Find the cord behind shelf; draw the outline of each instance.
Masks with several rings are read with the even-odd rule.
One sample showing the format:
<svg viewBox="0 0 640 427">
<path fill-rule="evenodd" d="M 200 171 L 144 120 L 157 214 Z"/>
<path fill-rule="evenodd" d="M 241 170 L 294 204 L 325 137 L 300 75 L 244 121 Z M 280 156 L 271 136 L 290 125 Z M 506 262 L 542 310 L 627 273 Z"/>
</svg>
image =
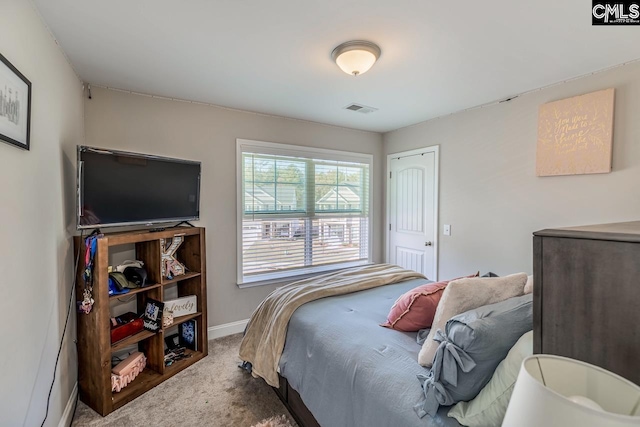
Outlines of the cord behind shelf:
<svg viewBox="0 0 640 427">
<path fill-rule="evenodd" d="M 69 299 L 66 317 L 61 339 L 54 367 L 52 383 L 51 384 L 48 394 L 44 419 L 41 424 L 41 427 L 43 427 L 48 416 L 50 401 L 55 380 L 59 361 L 67 329 L 71 311 L 73 304 L 73 297 L 75 289 L 77 277 L 76 273 L 78 268 L 81 250 L 78 250 L 74 264 L 72 284 Z M 97 229 L 90 235 L 93 235 L 96 231 L 100 233 L 99 229 Z M 82 233 L 81 234 L 81 239 L 85 239 Z"/>
</svg>

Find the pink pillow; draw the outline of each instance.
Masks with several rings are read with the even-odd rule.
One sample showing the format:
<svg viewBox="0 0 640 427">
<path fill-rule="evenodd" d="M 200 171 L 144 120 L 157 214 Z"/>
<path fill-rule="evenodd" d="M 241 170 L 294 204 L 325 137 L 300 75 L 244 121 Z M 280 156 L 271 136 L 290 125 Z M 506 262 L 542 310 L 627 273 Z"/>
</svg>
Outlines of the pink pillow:
<svg viewBox="0 0 640 427">
<path fill-rule="evenodd" d="M 414 332 L 422 329 L 431 327 L 433 322 L 436 310 L 445 288 L 451 280 L 421 285 L 405 293 L 397 299 L 392 307 L 385 323 L 381 324 L 382 326 L 405 332 Z M 467 277 L 478 277 L 478 272 L 477 274 Z"/>
</svg>

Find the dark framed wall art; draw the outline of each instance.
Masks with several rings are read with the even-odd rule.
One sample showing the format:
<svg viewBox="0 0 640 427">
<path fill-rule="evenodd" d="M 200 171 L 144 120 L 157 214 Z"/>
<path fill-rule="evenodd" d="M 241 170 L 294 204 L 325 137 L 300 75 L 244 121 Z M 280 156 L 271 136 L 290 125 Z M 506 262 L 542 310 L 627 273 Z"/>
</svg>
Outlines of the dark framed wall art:
<svg viewBox="0 0 640 427">
<path fill-rule="evenodd" d="M 21 73 L 0 53 L 0 140 L 4 141 L 24 149 L 29 150 L 30 146 L 30 123 L 31 101 L 31 82 Z"/>
</svg>

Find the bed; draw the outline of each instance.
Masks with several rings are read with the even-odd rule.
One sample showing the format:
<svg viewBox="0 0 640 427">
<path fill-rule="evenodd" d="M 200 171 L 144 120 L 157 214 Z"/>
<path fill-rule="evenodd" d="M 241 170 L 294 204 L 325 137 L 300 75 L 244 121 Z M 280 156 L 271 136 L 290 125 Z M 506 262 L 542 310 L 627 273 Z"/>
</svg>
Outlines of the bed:
<svg viewBox="0 0 640 427">
<path fill-rule="evenodd" d="M 403 293 L 429 281 L 425 279 L 403 278 L 380 286 L 336 296 L 323 295 L 318 299 L 298 305 L 287 319 L 277 355 L 271 359 L 272 376 L 268 381 L 302 427 L 399 426 L 448 427 L 461 426 L 456 420 L 447 416 L 450 407 L 440 407 L 435 416 L 418 417 L 414 407 L 423 401 L 423 390 L 417 376 L 429 371 L 416 362 L 421 348 L 416 339 L 416 333 L 405 333 L 378 326 L 385 321 L 393 302 Z M 629 360 L 637 360 L 638 352 L 627 345 L 630 341 L 621 334 L 612 334 L 602 321 L 594 323 L 592 310 L 584 311 L 584 307 L 595 307 L 598 312 L 616 316 L 619 324 L 634 324 L 636 313 L 633 309 L 637 294 L 633 260 L 637 260 L 637 231 L 639 222 L 610 226 L 615 233 L 602 234 L 602 226 L 595 226 L 601 235 L 595 236 L 591 228 L 581 235 L 581 230 L 545 230 L 536 234 L 534 245 L 535 283 L 525 285 L 525 293 L 533 291 L 533 351 L 560 355 L 597 364 L 636 380 L 636 371 L 629 371 Z M 615 245 L 615 249 L 594 246 L 583 251 L 591 257 L 577 257 L 570 253 L 577 261 L 568 267 L 564 261 L 570 252 L 558 252 L 549 259 L 557 263 L 558 269 L 542 268 L 543 239 L 556 239 L 559 235 L 568 244 L 575 240 L 593 245 Z M 563 318 L 563 328 L 570 324 L 574 335 L 587 328 L 590 342 L 615 342 L 605 347 L 583 345 L 583 339 L 563 342 L 563 348 L 547 345 L 559 334 L 564 337 L 567 333 L 553 328 L 553 319 Z M 628 263 L 617 265 L 614 276 L 603 274 L 612 272 L 610 265 L 594 262 L 607 250 Z M 630 350 L 625 353 L 617 350 L 615 358 L 602 359 L 603 349 L 622 346 Z M 582 293 L 588 287 L 592 292 L 576 298 L 577 285 Z M 595 288 L 607 298 L 595 299 Z M 614 299 L 609 283 L 616 283 Z M 574 301 L 568 313 L 566 301 Z M 621 228 L 632 236 L 619 233 Z M 493 349 L 495 341 L 487 340 Z M 626 334 L 634 332 L 623 328 Z"/>
<path fill-rule="evenodd" d="M 354 426 L 459 427 L 457 420 L 447 417 L 448 407 L 441 407 L 436 416 L 419 418 L 413 407 L 425 398 L 417 374 L 427 374 L 428 370 L 417 363 L 417 355 L 421 348 L 416 339 L 416 333 L 407 333 L 380 327 L 397 297 L 409 290 L 430 281 L 424 279 L 414 279 L 399 283 L 313 301 L 303 305 L 295 311 L 289 323 L 284 350 L 279 363 L 280 385 L 275 391 L 302 427 Z"/>
<path fill-rule="evenodd" d="M 253 376 L 262 378 L 273 387 L 302 427 L 362 427 L 389 426 L 460 427 L 459 421 L 448 416 L 449 406 L 456 402 L 472 400 L 490 380 L 497 366 L 522 335 L 532 329 L 531 295 L 523 295 L 527 275 L 523 273 L 497 278 L 486 279 L 468 276 L 451 283 L 439 282 L 433 287 L 420 285 L 432 283 L 419 273 L 389 264 L 376 264 L 341 270 L 288 284 L 274 290 L 258 307 L 248 323 L 238 354 Z M 433 322 L 438 332 L 431 340 L 428 336 L 424 347 L 417 340 L 417 332 L 404 332 L 379 326 L 387 321 L 390 309 L 399 297 L 409 291 L 432 289 L 443 290 L 435 303 L 438 307 Z M 416 307 L 417 316 L 429 315 Z"/>
</svg>

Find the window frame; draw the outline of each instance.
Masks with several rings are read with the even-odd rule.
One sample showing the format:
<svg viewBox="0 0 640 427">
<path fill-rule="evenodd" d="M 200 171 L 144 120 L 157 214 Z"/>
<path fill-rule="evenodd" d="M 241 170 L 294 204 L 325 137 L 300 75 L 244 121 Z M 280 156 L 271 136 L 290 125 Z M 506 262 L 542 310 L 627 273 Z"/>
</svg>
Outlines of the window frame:
<svg viewBox="0 0 640 427">
<path fill-rule="evenodd" d="M 289 282 L 313 276 L 321 273 L 355 266 L 371 264 L 373 257 L 373 225 L 374 221 L 373 202 L 373 154 L 367 154 L 295 145 L 244 139 L 236 139 L 236 241 L 237 247 L 236 270 L 236 283 L 241 288 Z M 244 198 L 243 183 L 243 156 L 244 152 L 249 152 L 270 155 L 276 155 L 333 161 L 361 163 L 368 165 L 368 203 L 367 207 L 368 229 L 368 237 L 367 259 L 359 261 L 349 261 L 339 264 L 312 266 L 293 270 L 262 274 L 246 279 L 243 274 L 243 221 L 244 217 L 243 202 Z M 289 217 L 296 215 L 293 211 L 293 215 L 283 214 Z M 276 215 L 273 220 L 278 220 Z"/>
</svg>

